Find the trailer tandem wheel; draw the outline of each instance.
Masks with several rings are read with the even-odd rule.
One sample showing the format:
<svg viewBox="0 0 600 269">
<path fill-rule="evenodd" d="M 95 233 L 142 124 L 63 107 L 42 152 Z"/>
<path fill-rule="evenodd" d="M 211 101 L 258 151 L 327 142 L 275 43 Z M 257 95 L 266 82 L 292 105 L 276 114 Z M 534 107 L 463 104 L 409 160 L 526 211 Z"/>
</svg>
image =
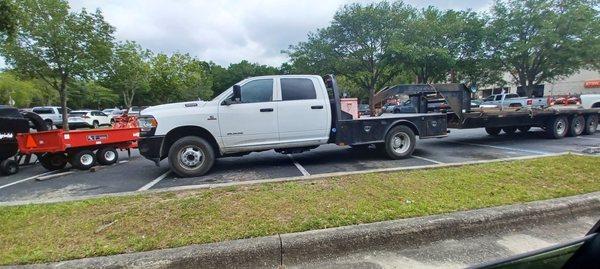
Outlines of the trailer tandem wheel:
<svg viewBox="0 0 600 269">
<path fill-rule="evenodd" d="M 559 139 L 565 137 L 568 131 L 568 121 L 566 117 L 564 116 L 558 116 L 548 120 L 545 132 L 546 132 L 546 136 L 549 138 L 555 139 Z"/>
<path fill-rule="evenodd" d="M 83 150 L 74 151 L 73 153 L 69 154 L 70 156 L 70 162 L 72 166 L 80 170 L 87 170 L 94 166 L 94 165 L 96 161 L 96 157 L 94 153 L 90 150 L 86 149 L 81 149 Z"/>
<path fill-rule="evenodd" d="M 111 147 L 100 148 L 96 153 L 97 162 L 103 165 L 110 165 L 116 163 L 118 159 L 118 154 L 115 148 Z"/>
<path fill-rule="evenodd" d="M 585 119 L 585 127 L 583 131 L 583 133 L 587 135 L 591 135 L 595 133 L 597 129 L 598 125 L 598 115 L 594 114 L 589 114 Z"/>
<path fill-rule="evenodd" d="M 574 115 L 571 119 L 570 121 L 569 128 L 567 135 L 573 137 L 579 136 L 583 133 L 585 126 L 585 120 L 583 116 L 579 115 Z"/>
</svg>

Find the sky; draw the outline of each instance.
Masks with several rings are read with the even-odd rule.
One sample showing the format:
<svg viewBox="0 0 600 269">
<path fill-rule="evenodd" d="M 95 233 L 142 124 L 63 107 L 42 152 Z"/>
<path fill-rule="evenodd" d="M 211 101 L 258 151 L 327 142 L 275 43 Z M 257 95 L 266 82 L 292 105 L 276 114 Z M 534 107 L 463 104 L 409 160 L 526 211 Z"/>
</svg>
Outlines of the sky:
<svg viewBox="0 0 600 269">
<path fill-rule="evenodd" d="M 205 61 L 211 61 L 224 66 L 246 59 L 255 63 L 277 66 L 286 61 L 288 56 L 280 52 L 291 45 L 305 40 L 309 32 L 325 27 L 330 23 L 336 10 L 345 4 L 357 1 L 347 0 L 125 0 L 69 0 L 71 7 L 76 10 L 84 8 L 92 10 L 101 9 L 107 22 L 116 27 L 116 40 L 134 40 L 144 47 L 156 52 L 171 53 L 175 52 L 188 53 Z M 485 10 L 492 4 L 492 0 L 432 0 L 428 1 L 406 0 L 404 2 L 417 7 L 435 6 L 442 9 L 472 9 L 478 11 Z M 357 0 L 362 3 L 370 0 Z"/>
</svg>

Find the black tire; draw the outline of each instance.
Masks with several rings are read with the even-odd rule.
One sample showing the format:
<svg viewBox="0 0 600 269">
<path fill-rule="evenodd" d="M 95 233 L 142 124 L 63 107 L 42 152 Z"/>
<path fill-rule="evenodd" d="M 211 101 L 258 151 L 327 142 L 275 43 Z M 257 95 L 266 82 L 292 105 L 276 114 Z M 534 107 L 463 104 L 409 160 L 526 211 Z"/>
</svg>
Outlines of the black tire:
<svg viewBox="0 0 600 269">
<path fill-rule="evenodd" d="M 52 121 L 52 120 L 47 119 L 46 121 L 45 119 L 46 127 L 47 125 L 47 130 L 51 130 L 52 129 L 54 125 Z"/>
<path fill-rule="evenodd" d="M 87 170 L 94 166 L 96 162 L 96 156 L 91 150 L 83 149 L 85 150 L 80 150 L 72 153 L 71 155 L 70 153 L 70 162 L 73 167 L 80 170 Z"/>
<path fill-rule="evenodd" d="M 585 119 L 585 127 L 583 133 L 586 135 L 590 135 L 594 134 L 597 130 L 598 126 L 598 115 L 594 114 L 590 114 L 592 115 L 588 115 Z"/>
<path fill-rule="evenodd" d="M 521 126 L 517 128 L 521 133 L 527 133 L 531 128 L 531 126 Z"/>
<path fill-rule="evenodd" d="M 41 166 L 50 171 L 52 171 L 64 169 L 67 163 L 67 157 L 62 153 L 46 153 L 39 156 L 38 156 Z"/>
<path fill-rule="evenodd" d="M 99 128 L 99 122 L 94 120 L 92 124 L 92 128 L 95 129 Z"/>
<path fill-rule="evenodd" d="M 581 135 L 583 132 L 585 128 L 585 119 L 582 115 L 577 115 L 572 117 L 569 123 L 569 129 L 567 135 L 571 137 L 575 137 Z"/>
<path fill-rule="evenodd" d="M 1 162 L 0 163 L 0 174 L 7 175 L 11 175 L 16 174 L 19 170 L 19 166 L 17 162 L 15 160 L 11 159 L 6 159 Z"/>
<path fill-rule="evenodd" d="M 489 135 L 494 136 L 498 136 L 501 131 L 501 128 L 486 127 L 485 130 Z"/>
<path fill-rule="evenodd" d="M 508 135 L 514 135 L 517 129 L 517 127 L 503 127 L 502 130 Z"/>
<path fill-rule="evenodd" d="M 50 130 L 48 123 L 41 118 L 40 116 L 32 112 L 30 112 L 24 111 L 20 113 L 24 116 L 23 117 L 30 121 L 36 131 L 45 131 Z M 52 122 L 50 120 L 50 127 Z"/>
<path fill-rule="evenodd" d="M 102 148 L 97 151 L 96 154 L 96 158 L 98 162 L 102 165 L 111 165 L 117 162 L 118 160 L 118 153 L 115 148 L 109 147 L 105 147 L 107 148 Z"/>
<path fill-rule="evenodd" d="M 204 139 L 196 136 L 186 136 L 178 140 L 170 147 L 168 157 L 169 164 L 172 171 L 181 177 L 190 177 L 201 176 L 207 173 L 212 167 L 215 161 L 215 153 L 210 143 Z"/>
<path fill-rule="evenodd" d="M 566 117 L 562 116 L 558 116 L 558 117 L 553 118 L 548 121 L 545 132 L 547 137 L 553 139 L 559 139 L 565 137 L 568 131 L 568 121 Z"/>
<path fill-rule="evenodd" d="M 409 127 L 402 125 L 398 125 L 400 126 L 393 127 L 386 135 L 385 141 L 382 148 L 387 157 L 391 159 L 401 159 L 410 156 L 413 152 L 416 144 L 416 140 L 414 132 Z"/>
</svg>

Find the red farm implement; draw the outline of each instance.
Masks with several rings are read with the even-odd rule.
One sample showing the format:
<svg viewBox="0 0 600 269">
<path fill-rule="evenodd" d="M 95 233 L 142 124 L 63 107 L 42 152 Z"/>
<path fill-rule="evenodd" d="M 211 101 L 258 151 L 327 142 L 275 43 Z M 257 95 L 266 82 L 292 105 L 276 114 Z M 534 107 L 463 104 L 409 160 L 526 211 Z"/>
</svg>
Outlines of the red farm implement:
<svg viewBox="0 0 600 269">
<path fill-rule="evenodd" d="M 74 167 L 82 170 L 86 170 L 98 163 L 102 165 L 107 165 L 114 164 L 118 159 L 118 154 L 117 149 L 128 150 L 137 146 L 137 141 L 139 137 L 139 128 L 135 127 L 121 127 L 123 128 L 100 129 L 65 131 L 61 129 L 41 132 L 17 134 L 18 147 L 21 154 L 37 154 L 43 167 L 49 170 L 58 170 L 64 168 L 68 161 Z"/>
</svg>

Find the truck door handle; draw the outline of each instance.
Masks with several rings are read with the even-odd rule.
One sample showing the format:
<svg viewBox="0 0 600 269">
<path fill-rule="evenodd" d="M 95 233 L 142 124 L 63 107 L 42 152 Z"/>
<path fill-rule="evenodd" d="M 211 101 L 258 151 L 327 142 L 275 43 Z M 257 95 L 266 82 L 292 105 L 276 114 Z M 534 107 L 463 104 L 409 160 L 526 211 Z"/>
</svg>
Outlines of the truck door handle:
<svg viewBox="0 0 600 269">
<path fill-rule="evenodd" d="M 261 107 L 260 112 L 273 112 L 274 111 L 273 108 L 262 108 Z"/>
<path fill-rule="evenodd" d="M 311 106 L 311 109 L 323 109 L 323 106 L 321 105 L 314 105 L 316 106 Z"/>
</svg>

